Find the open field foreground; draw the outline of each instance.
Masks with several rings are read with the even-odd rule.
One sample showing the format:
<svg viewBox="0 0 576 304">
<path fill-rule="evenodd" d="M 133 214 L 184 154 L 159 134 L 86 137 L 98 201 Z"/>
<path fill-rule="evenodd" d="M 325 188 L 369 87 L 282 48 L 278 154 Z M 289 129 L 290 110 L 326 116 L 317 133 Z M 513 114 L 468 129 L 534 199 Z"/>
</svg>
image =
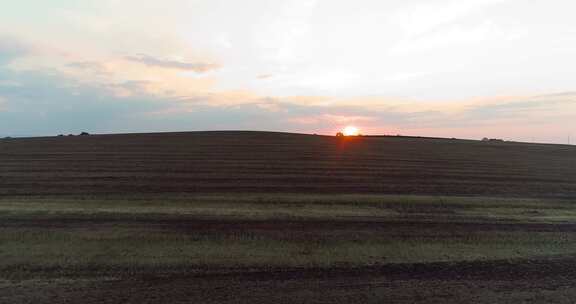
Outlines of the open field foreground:
<svg viewBox="0 0 576 304">
<path fill-rule="evenodd" d="M 576 294 L 576 206 L 572 200 L 515 199 L 414 196 L 352 195 L 302 195 L 243 194 L 239 195 L 170 196 L 166 197 L 125 196 L 101 198 L 73 197 L 13 197 L 0 200 L 0 303 L 375 303 L 507 303 L 530 302 L 571 303 Z"/>
<path fill-rule="evenodd" d="M 575 303 L 576 296 L 576 148 L 569 146 L 537 145 L 429 139 L 387 138 L 345 138 L 267 133 L 211 133 L 124 135 L 3 140 L 0 148 L 0 303 L 417 303 Z"/>
</svg>

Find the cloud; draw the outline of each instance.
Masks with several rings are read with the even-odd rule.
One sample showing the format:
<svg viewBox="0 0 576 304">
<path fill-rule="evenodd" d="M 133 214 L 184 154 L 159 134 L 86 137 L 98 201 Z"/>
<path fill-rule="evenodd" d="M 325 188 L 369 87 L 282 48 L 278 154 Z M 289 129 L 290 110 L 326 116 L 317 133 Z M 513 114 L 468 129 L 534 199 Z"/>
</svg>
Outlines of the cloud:
<svg viewBox="0 0 576 304">
<path fill-rule="evenodd" d="M 552 138 L 557 134 L 564 132 L 576 131 L 571 125 L 571 113 L 576 113 L 576 94 L 566 92 L 551 94 L 519 97 L 495 98 L 489 98 L 479 101 L 464 101 L 459 105 L 450 110 L 438 108 L 425 111 L 419 111 L 405 112 L 406 116 L 397 125 L 406 130 L 413 130 L 421 133 L 432 132 L 436 130 L 442 130 L 444 136 L 462 136 L 470 138 L 476 138 L 485 136 L 502 137 L 514 139 L 523 138 L 523 141 L 531 137 L 526 134 L 541 133 L 543 137 Z M 559 142 L 563 142 L 561 138 Z"/>
<path fill-rule="evenodd" d="M 542 116 L 551 113 L 561 114 L 563 109 L 568 109 L 572 107 L 576 107 L 576 94 L 572 92 L 563 92 L 558 93 L 519 98 L 517 100 L 495 103 L 489 101 L 483 104 L 472 105 L 464 111 L 466 119 L 474 121 L 493 121 L 497 119 L 530 119 L 531 115 L 538 116 Z"/>
<path fill-rule="evenodd" d="M 318 114 L 320 115 L 305 116 L 301 117 L 297 117 L 289 119 L 289 121 L 299 124 L 307 125 L 314 124 L 344 124 L 365 123 L 379 120 L 374 116 L 364 116 L 341 114 Z"/>
<path fill-rule="evenodd" d="M 439 27 L 446 26 L 457 23 L 473 14 L 493 5 L 502 3 L 508 0 L 460 0 L 456 1 L 453 0 L 449 1 L 425 2 L 416 3 L 398 11 L 391 17 L 392 22 L 403 29 L 405 33 L 410 36 L 418 36 L 433 31 Z"/>
<path fill-rule="evenodd" d="M 0 79 L 0 87 L 16 87 L 21 86 L 21 84 L 15 81 L 11 80 L 6 80 Z"/>
<path fill-rule="evenodd" d="M 486 20 L 476 25 L 453 25 L 430 32 L 425 35 L 420 35 L 400 42 L 389 51 L 393 54 L 399 54 L 407 52 L 425 52 L 434 49 L 446 48 L 461 45 L 472 45 L 484 42 L 489 39 L 493 40 L 500 39 L 511 39 L 512 35 L 504 32 L 492 21 Z"/>
<path fill-rule="evenodd" d="M 116 93 L 120 97 L 144 95 L 155 96 L 159 98 L 165 98 L 178 99 L 187 96 L 192 96 L 198 93 L 206 93 L 212 90 L 216 83 L 215 75 L 204 75 L 197 77 L 188 73 L 182 73 L 183 70 L 168 68 L 152 68 L 148 65 L 137 62 L 126 60 L 123 56 L 105 55 L 94 55 L 92 56 L 72 56 L 59 58 L 63 63 L 55 68 L 47 67 L 58 73 L 64 78 L 73 79 L 79 84 L 88 86 L 97 85 Z M 31 65 L 26 70 L 33 71 L 39 67 Z"/>
<path fill-rule="evenodd" d="M 358 105 L 329 105 L 294 103 L 291 98 L 267 97 L 227 92 L 199 93 L 194 96 L 175 98 L 160 97 L 147 93 L 147 82 L 129 81 L 106 85 L 98 84 L 90 85 L 46 71 L 9 72 L 1 71 L 0 77 L 16 80 L 21 85 L 0 87 L 3 102 L 0 108 L 0 129 L 7 135 L 49 135 L 87 131 L 93 133 L 213 130 L 222 129 L 284 131 L 311 133 L 333 134 L 344 126 L 350 124 L 358 125 L 364 134 L 403 134 L 412 135 L 481 138 L 485 136 L 518 139 L 519 134 L 538 134 L 540 128 L 537 123 L 553 123 L 550 132 L 559 135 L 562 125 L 566 125 L 571 119 L 561 116 L 575 106 L 575 95 L 562 93 L 500 101 L 493 101 L 464 105 L 456 110 L 433 109 L 424 111 L 415 106 L 391 107 L 377 107 Z M 129 90 L 130 94 L 118 94 L 117 90 Z M 542 122 L 538 122 L 538 116 L 547 117 Z M 506 132 L 503 127 L 514 131 Z M 527 115 L 528 112 L 539 116 Z"/>
<path fill-rule="evenodd" d="M 189 71 L 193 71 L 197 73 L 205 73 L 214 70 L 219 69 L 220 65 L 213 63 L 204 63 L 200 62 L 192 63 L 174 60 L 162 59 L 147 55 L 143 54 L 139 54 L 135 56 L 126 56 L 125 59 L 131 61 L 140 63 L 148 66 L 182 70 Z"/>
<path fill-rule="evenodd" d="M 50 135 L 85 131 L 97 133 L 203 130 L 228 129 L 284 131 L 331 134 L 348 124 L 358 125 L 364 134 L 402 134 L 476 138 L 491 137 L 518 138 L 519 134 L 537 133 L 544 126 L 553 134 L 560 134 L 563 127 L 571 122 L 570 113 L 576 112 L 576 94 L 572 92 L 561 92 L 553 94 L 466 101 L 449 106 L 440 104 L 375 97 L 342 99 L 324 95 L 312 96 L 264 96 L 252 91 L 217 90 L 213 87 L 207 88 L 201 86 L 184 91 L 157 82 L 157 78 L 135 77 L 131 74 L 121 74 L 117 72 L 132 64 L 122 61 L 92 61 L 69 62 L 65 68 L 79 70 L 86 74 L 111 73 L 109 77 L 102 77 L 103 81 L 88 81 L 77 74 L 68 74 L 63 70 L 38 68 L 25 70 L 0 69 L 0 129 L 4 135 Z M 190 82 L 181 84 L 190 89 Z M 145 66 L 136 71 L 146 71 Z M 158 71 L 174 74 L 174 71 Z M 173 88 L 173 92 L 165 93 Z"/>
<path fill-rule="evenodd" d="M 24 56 L 31 51 L 30 47 L 18 40 L 10 37 L 4 37 L 0 36 L 0 65 L 8 63 L 17 58 Z"/>
<path fill-rule="evenodd" d="M 562 97 L 576 97 L 576 91 L 565 91 L 567 92 L 562 92 L 550 94 L 540 95 L 536 97 L 543 98 Z"/>
<path fill-rule="evenodd" d="M 82 70 L 97 76 L 107 76 L 111 74 L 104 64 L 101 63 L 96 61 L 83 61 L 81 62 L 74 62 L 67 64 L 67 67 Z"/>
<path fill-rule="evenodd" d="M 114 129 L 109 127 L 138 113 L 152 111 L 162 106 L 163 100 L 150 96 L 118 97 L 107 88 L 99 85 L 85 85 L 49 70 L 21 71 L 11 71 L 6 69 L 0 71 L 0 78 L 12 79 L 20 84 L 19 86 L 0 86 L 0 94 L 2 101 L 0 116 L 0 129 L 6 135 L 20 136 L 37 135 L 54 135 L 60 133 L 75 133 L 85 130 L 95 132 L 109 132 Z"/>
<path fill-rule="evenodd" d="M 259 74 L 261 75 L 257 75 L 257 79 L 261 79 L 262 80 L 271 78 L 275 75 L 269 74 Z"/>
</svg>

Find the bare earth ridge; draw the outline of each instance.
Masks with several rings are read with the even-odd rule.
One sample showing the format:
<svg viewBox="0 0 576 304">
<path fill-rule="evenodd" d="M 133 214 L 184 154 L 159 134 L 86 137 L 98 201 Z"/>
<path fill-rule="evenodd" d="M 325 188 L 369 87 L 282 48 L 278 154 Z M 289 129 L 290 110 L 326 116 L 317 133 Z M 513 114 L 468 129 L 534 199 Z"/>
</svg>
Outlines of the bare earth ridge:
<svg viewBox="0 0 576 304">
<path fill-rule="evenodd" d="M 265 132 L 191 132 L 187 133 L 165 133 L 14 139 L 0 141 L 0 195 L 18 195 L 134 193 L 212 193 L 235 192 L 346 193 L 512 196 L 527 197 L 576 197 L 576 147 L 563 145 L 547 145 L 500 142 L 491 143 L 461 140 L 394 137 L 335 137 Z"/>
</svg>

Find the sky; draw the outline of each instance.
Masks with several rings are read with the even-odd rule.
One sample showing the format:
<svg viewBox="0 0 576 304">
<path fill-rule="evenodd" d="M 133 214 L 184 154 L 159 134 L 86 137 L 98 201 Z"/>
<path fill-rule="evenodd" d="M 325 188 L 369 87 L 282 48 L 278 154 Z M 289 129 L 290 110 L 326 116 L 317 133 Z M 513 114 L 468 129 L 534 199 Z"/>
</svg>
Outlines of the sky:
<svg viewBox="0 0 576 304">
<path fill-rule="evenodd" d="M 560 143 L 576 142 L 576 21 L 576 3 L 568 0 L 415 0 L 393 1 L 369 0 L 162 0 L 0 0 L 0 136 L 37 136 L 87 132 L 104 133 L 215 130 L 258 130 L 334 134 L 349 124 L 358 127 L 363 134 L 395 134 L 479 139 L 485 137 L 513 140 Z"/>
</svg>

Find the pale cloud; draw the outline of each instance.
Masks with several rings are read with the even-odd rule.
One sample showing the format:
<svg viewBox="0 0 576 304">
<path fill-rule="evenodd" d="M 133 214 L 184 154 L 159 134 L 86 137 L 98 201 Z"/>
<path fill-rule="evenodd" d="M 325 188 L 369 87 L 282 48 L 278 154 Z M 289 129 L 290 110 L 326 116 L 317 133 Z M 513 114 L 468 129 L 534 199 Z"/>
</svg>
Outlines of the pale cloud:
<svg viewBox="0 0 576 304">
<path fill-rule="evenodd" d="M 0 79 L 0 87 L 19 87 L 22 85 L 18 82 L 13 80 L 4 80 Z"/>
<path fill-rule="evenodd" d="M 309 31 L 309 25 L 313 12 L 319 1 L 317 0 L 287 0 L 279 4 L 280 8 L 278 13 L 265 20 L 267 24 L 263 25 L 262 37 L 259 43 L 260 47 L 264 52 L 263 54 L 267 60 L 276 61 L 283 64 L 297 60 L 297 50 L 300 46 L 299 41 Z"/>
<path fill-rule="evenodd" d="M 501 137 L 518 140 L 529 139 L 531 134 L 542 139 L 561 141 L 559 134 L 565 134 L 571 131 L 572 113 L 576 113 L 576 95 L 570 92 L 520 97 L 502 97 L 493 99 L 462 101 L 453 105 L 428 104 L 416 101 L 406 104 L 401 103 L 393 104 L 386 99 L 370 98 L 363 102 L 344 102 L 328 105 L 324 101 L 336 98 L 309 96 L 283 97 L 266 97 L 246 91 L 215 91 L 187 96 L 164 96 L 150 93 L 150 82 L 136 81 L 113 84 L 88 84 L 69 78 L 67 74 L 56 75 L 46 71 L 9 72 L 0 72 L 0 79 L 12 79 L 19 82 L 20 86 L 0 86 L 0 94 L 3 98 L 0 126 L 8 134 L 17 135 L 71 133 L 86 130 L 90 132 L 165 131 L 223 129 L 253 129 L 333 134 L 343 127 L 350 124 L 358 126 L 364 134 L 396 134 L 476 138 L 486 137 Z M 549 132 L 541 131 L 544 126 Z"/>
<path fill-rule="evenodd" d="M 530 121 L 534 123 L 549 122 L 555 119 L 554 117 L 564 117 L 563 113 L 576 113 L 576 94 L 569 92 L 536 96 L 529 96 L 506 102 L 493 102 L 489 101 L 479 104 L 472 105 L 467 108 L 464 113 L 464 119 L 480 122 L 493 123 L 501 120 L 516 121 Z"/>
<path fill-rule="evenodd" d="M 412 36 L 418 36 L 434 30 L 439 27 L 455 23 L 473 14 L 488 8 L 496 4 L 504 3 L 511 0 L 442 0 L 438 1 L 416 1 L 408 2 L 406 8 L 402 8 L 396 11 L 391 17 L 391 22 L 404 30 L 405 35 Z"/>
<path fill-rule="evenodd" d="M 220 68 L 220 65 L 214 63 L 194 62 L 186 62 L 177 60 L 163 59 L 143 54 L 139 54 L 134 56 L 126 56 L 125 59 L 131 61 L 137 62 L 149 66 L 188 71 L 192 71 L 198 73 L 204 73 L 215 70 Z"/>
<path fill-rule="evenodd" d="M 20 40 L 12 37 L 0 36 L 0 65 L 8 63 L 12 61 L 17 58 L 22 57 L 31 53 L 33 49 L 28 45 L 24 43 Z"/>
<path fill-rule="evenodd" d="M 88 61 L 75 61 L 65 64 L 58 68 L 58 71 L 67 77 L 74 78 L 77 82 L 87 84 L 98 84 L 102 87 L 108 88 L 120 96 L 134 96 L 148 94 L 159 97 L 174 97 L 206 93 L 212 90 L 216 82 L 214 78 L 209 76 L 205 77 L 190 77 L 184 73 L 188 70 L 182 70 L 179 68 L 168 68 L 154 64 L 144 64 L 130 60 L 127 60 L 123 57 L 115 57 L 95 57 Z"/>
<path fill-rule="evenodd" d="M 292 118 L 289 120 L 295 123 L 307 125 L 308 124 L 319 124 L 323 123 L 334 124 L 345 124 L 364 123 L 377 120 L 376 117 L 363 116 L 345 115 L 323 114 L 318 115 L 297 117 Z"/>
<path fill-rule="evenodd" d="M 397 53 L 401 54 L 407 52 L 426 52 L 433 49 L 445 48 L 464 45 L 473 45 L 478 44 L 490 39 L 495 40 L 501 40 L 514 39 L 515 35 L 511 33 L 505 33 L 493 22 L 488 19 L 478 24 L 470 26 L 455 25 L 417 37 L 408 39 L 400 42 L 389 51 L 393 54 Z"/>
<path fill-rule="evenodd" d="M 257 79 L 268 79 L 274 77 L 274 75 L 270 74 L 259 74 L 258 76 L 257 74 Z"/>
<path fill-rule="evenodd" d="M 74 62 L 70 63 L 67 65 L 68 67 L 85 71 L 95 76 L 108 76 L 111 74 L 107 67 L 105 65 L 95 61 L 85 61 L 81 62 Z"/>
</svg>

